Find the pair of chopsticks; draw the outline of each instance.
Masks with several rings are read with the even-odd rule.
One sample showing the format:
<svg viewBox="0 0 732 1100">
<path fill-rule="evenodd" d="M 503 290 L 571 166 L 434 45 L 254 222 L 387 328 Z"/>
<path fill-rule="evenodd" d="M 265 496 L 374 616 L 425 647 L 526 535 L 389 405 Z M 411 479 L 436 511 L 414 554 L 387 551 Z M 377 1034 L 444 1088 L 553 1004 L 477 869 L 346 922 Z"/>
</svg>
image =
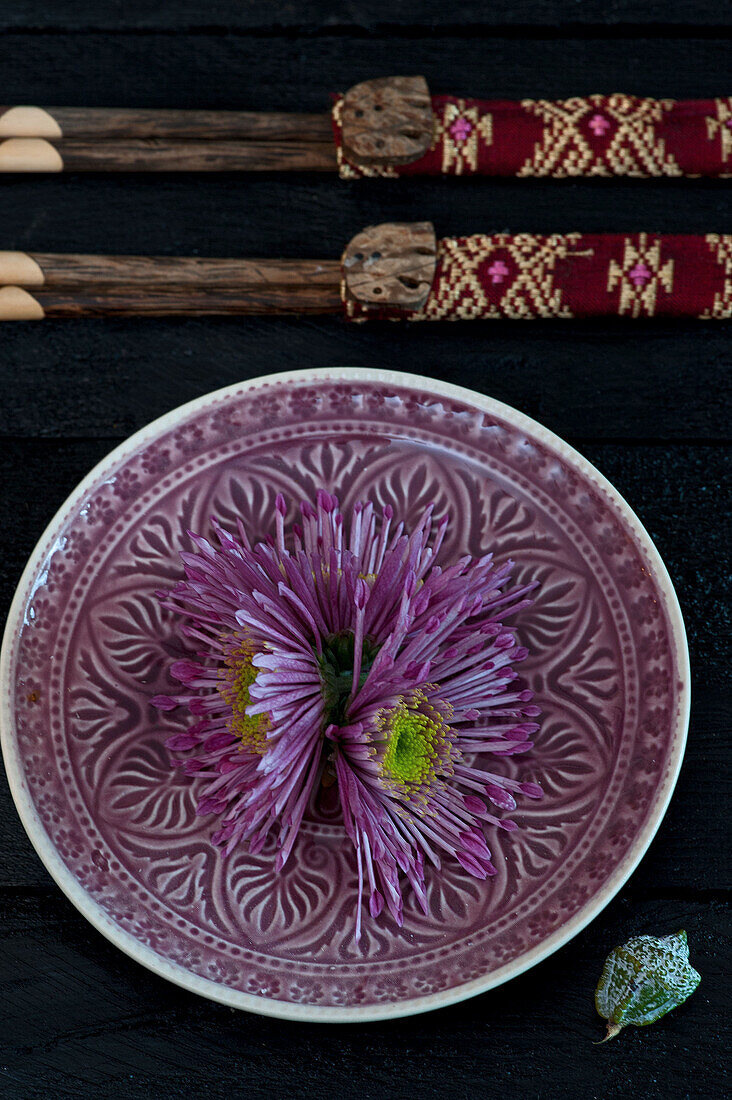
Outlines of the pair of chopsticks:
<svg viewBox="0 0 732 1100">
<path fill-rule="evenodd" d="M 194 257 L 148 257 L 0 252 L 0 320 L 122 315 L 171 316 L 338 313 L 342 310 L 340 290 L 341 269 L 339 260 L 257 259 L 201 259 Z"/>
<path fill-rule="evenodd" d="M 13 107 L 0 112 L 0 172 L 102 171 L 106 172 L 157 171 L 336 171 L 337 163 L 330 115 L 265 112 L 94 108 L 61 108 Z"/>
<path fill-rule="evenodd" d="M 732 97 L 686 101 L 659 100 L 623 94 L 593 95 L 552 102 L 541 100 L 480 100 L 451 95 L 432 95 L 424 76 L 381 77 L 363 81 L 333 99 L 332 111 L 315 114 L 266 112 L 84 108 L 0 107 L 0 172 L 125 171 L 303 171 L 336 172 L 345 180 L 367 175 L 452 175 L 586 177 L 728 176 L 732 152 Z"/>
<path fill-rule="evenodd" d="M 649 318 L 662 315 L 724 320 L 732 317 L 732 283 L 729 277 L 732 237 L 722 235 L 594 234 L 483 234 L 438 240 L 431 222 L 389 223 L 367 227 L 349 241 L 340 259 L 209 259 L 0 252 L 0 320 L 28 320 L 46 317 L 292 314 L 342 314 L 351 319 L 463 320 L 606 316 Z"/>
</svg>

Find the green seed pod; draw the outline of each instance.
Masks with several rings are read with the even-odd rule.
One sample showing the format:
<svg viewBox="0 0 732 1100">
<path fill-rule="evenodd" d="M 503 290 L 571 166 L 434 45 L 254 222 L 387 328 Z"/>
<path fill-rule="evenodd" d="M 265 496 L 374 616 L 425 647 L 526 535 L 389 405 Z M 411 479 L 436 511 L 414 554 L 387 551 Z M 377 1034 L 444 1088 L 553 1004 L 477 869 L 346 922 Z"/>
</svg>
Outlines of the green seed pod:
<svg viewBox="0 0 732 1100">
<path fill-rule="evenodd" d="M 654 1022 L 686 1000 L 697 987 L 701 979 L 699 973 L 690 965 L 686 933 L 682 931 L 666 937 L 640 936 L 613 950 L 607 958 L 595 995 L 596 1012 L 608 1021 L 605 1041 L 614 1037 L 625 1025 L 645 1026 Z"/>
</svg>

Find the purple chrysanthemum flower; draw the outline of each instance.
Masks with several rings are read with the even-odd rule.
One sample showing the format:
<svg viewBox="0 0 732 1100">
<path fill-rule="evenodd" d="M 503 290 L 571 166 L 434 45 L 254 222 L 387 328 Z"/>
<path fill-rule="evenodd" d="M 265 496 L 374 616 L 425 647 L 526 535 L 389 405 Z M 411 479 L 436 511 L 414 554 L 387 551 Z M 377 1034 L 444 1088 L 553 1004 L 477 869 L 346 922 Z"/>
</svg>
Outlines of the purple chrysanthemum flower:
<svg viewBox="0 0 732 1100">
<path fill-rule="evenodd" d="M 289 856 L 316 785 L 336 782 L 346 830 L 356 849 L 359 889 L 356 936 L 360 935 L 363 890 L 368 889 L 370 913 L 376 918 L 385 906 L 401 925 L 404 878 L 426 911 L 425 861 L 439 868 L 442 857 L 455 858 L 468 873 L 482 879 L 495 872 L 484 833 L 486 823 L 513 831 L 515 823 L 490 813 L 489 802 L 504 811 L 516 808 L 515 793 L 540 798 L 540 787 L 502 777 L 498 761 L 487 770 L 484 755 L 502 757 L 530 749 L 539 709 L 531 703 L 532 693 L 518 686 L 514 666 L 528 655 L 502 621 L 528 605 L 532 585 L 509 587 L 511 562 L 494 567 L 491 554 L 477 560 L 467 557 L 444 569 L 434 564 L 448 521 L 442 518 L 431 541 L 432 507 L 409 535 L 386 505 L 378 522 L 372 503 L 356 504 L 346 525 L 335 497 L 320 491 L 316 507 L 304 501 L 301 522 L 285 537 L 285 499 L 277 497 L 275 535 L 252 547 L 240 522 L 237 539 L 212 520 L 219 546 L 191 532 L 198 553 L 182 554 L 186 578 L 169 592 L 158 593 L 165 606 L 185 616 L 184 635 L 199 646 L 199 660 L 175 661 L 170 670 L 186 691 L 152 700 L 162 710 L 185 705 L 197 721 L 166 741 L 172 751 L 186 753 L 182 767 L 202 784 L 197 813 L 219 815 L 220 826 L 211 839 L 227 853 L 242 841 L 258 852 L 272 832 L 276 835 L 278 871 Z"/>
</svg>

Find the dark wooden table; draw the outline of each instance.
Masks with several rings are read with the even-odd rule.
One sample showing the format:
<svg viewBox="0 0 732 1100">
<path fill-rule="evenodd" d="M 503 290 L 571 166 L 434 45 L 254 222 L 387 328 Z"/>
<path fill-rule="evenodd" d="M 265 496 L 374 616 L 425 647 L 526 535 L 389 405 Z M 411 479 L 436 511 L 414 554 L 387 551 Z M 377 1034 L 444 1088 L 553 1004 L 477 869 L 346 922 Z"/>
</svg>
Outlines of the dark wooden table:
<svg viewBox="0 0 732 1100">
<path fill-rule="evenodd" d="M 389 365 L 477 388 L 530 414 L 570 441 L 612 480 L 649 528 L 677 586 L 691 642 L 694 694 L 689 748 L 674 801 L 645 860 L 613 903 L 569 946 L 514 982 L 465 1004 L 401 1022 L 339 1027 L 289 1024 L 230 1011 L 170 986 L 131 961 L 93 930 L 53 885 L 21 828 L 5 784 L 0 792 L 0 975 L 0 1095 L 10 1097 L 360 1097 L 721 1097 L 726 1094 L 728 979 L 725 975 L 729 870 L 725 816 L 729 797 L 729 531 L 724 446 L 730 434 L 730 328 L 712 323 L 553 322 L 347 327 L 336 318 L 286 320 L 90 321 L 5 325 L 0 333 L 0 606 L 7 608 L 24 563 L 47 521 L 86 471 L 129 433 L 185 400 L 243 378 L 310 365 Z M 328 93 L 373 75 L 423 72 L 434 89 L 494 97 L 554 97 L 621 90 L 656 96 L 703 97 L 732 92 L 731 19 L 718 0 L 462 0 L 461 4 L 422 2 L 239 0 L 89 3 L 84 0 L 18 0 L 0 5 L 0 101 L 19 103 L 323 110 Z M 71 176 L 60 178 L 7 177 L 0 181 L 0 249 L 161 254 L 335 256 L 355 230 L 378 220 L 431 218 L 442 235 L 490 230 L 732 232 L 728 182 L 720 181 L 585 182 L 433 180 L 342 184 L 334 177 Z M 646 1031 L 631 1029 L 607 1047 L 592 1047 L 602 1031 L 591 997 L 606 952 L 635 932 L 667 933 L 685 926 L 703 985 L 686 1006 Z"/>
</svg>

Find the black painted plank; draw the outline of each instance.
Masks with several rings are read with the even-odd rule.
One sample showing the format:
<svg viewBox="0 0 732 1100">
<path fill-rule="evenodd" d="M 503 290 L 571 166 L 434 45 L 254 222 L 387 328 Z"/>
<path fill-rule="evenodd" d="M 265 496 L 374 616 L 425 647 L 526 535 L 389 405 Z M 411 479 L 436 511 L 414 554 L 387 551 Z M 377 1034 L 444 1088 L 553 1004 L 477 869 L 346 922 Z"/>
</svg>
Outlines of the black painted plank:
<svg viewBox="0 0 732 1100">
<path fill-rule="evenodd" d="M 349 325 L 338 318 L 262 319 L 242 321 L 141 321 L 130 320 L 48 321 L 3 326 L 1 375 L 22 382 L 5 388 L 0 406 L 0 436 L 95 437 L 110 439 L 132 432 L 172 408 L 214 389 L 264 374 L 307 367 L 384 366 L 427 375 L 480 390 L 523 411 L 566 438 L 602 441 L 653 439 L 666 442 L 723 439 L 730 436 L 729 400 L 732 375 L 732 345 L 728 325 L 708 322 L 487 322 L 483 324 Z"/>
<path fill-rule="evenodd" d="M 52 512 L 85 472 L 120 438 L 154 416 L 212 387 L 264 372 L 301 366 L 388 363 L 477 387 L 527 411 L 572 441 L 624 492 L 656 540 L 679 590 L 691 643 L 695 693 L 689 747 L 675 798 L 647 857 L 615 903 L 560 955 L 501 990 L 431 1017 L 364 1028 L 325 1029 L 244 1017 L 176 990 L 136 966 L 95 933 L 57 891 L 26 840 L 4 783 L 0 784 L 0 985 L 0 1095 L 12 1097 L 245 1096 L 474 1097 L 499 1090 L 508 1097 L 721 1096 L 728 1093 L 724 941 L 730 929 L 722 901 L 729 878 L 726 834 L 729 610 L 721 597 L 727 566 L 725 453 L 711 442 L 728 437 L 730 342 L 726 326 L 606 323 L 352 328 L 331 319 L 306 321 L 81 322 L 67 325 L 5 326 L 2 331 L 0 426 L 0 617 L 6 608 L 25 559 Z M 712 0 L 521 0 L 465 4 L 353 2 L 163 3 L 20 0 L 0 7 L 3 101 L 323 110 L 329 91 L 387 71 L 424 71 L 435 89 L 487 96 L 557 96 L 623 89 L 657 96 L 709 96 L 730 90 L 729 11 Z M 348 236 L 369 221 L 432 216 L 442 234 L 495 229 L 730 231 L 729 184 L 692 181 L 555 184 L 537 182 L 421 181 L 343 186 L 334 179 L 122 178 L 2 179 L 2 247 L 203 254 L 337 255 Z M 591 992 L 608 948 L 637 931 L 667 932 L 686 924 L 704 984 L 687 1006 L 658 1025 L 596 1050 Z M 639 39 L 628 23 L 655 27 Z M 198 25 L 209 33 L 168 33 Z"/>
<path fill-rule="evenodd" d="M 361 32 L 385 28 L 449 32 L 455 28 L 476 27 L 484 28 L 613 26 L 629 24 L 672 26 L 680 24 L 719 26 L 730 24 L 729 12 L 712 0 L 515 0 L 493 0 L 489 5 L 481 0 L 465 0 L 459 5 L 446 5 L 438 0 L 393 0 L 388 6 L 377 0 L 273 0 L 263 4 L 257 0 L 210 0 L 205 5 L 198 0 L 170 0 L 152 5 L 142 0 L 33 0 L 18 0 L 0 15 L 0 26 L 82 30 L 91 28 L 114 31 L 121 29 L 159 29 L 189 31 L 198 28 L 245 31 L 256 29 L 286 30 L 303 34 L 346 28 Z"/>
<path fill-rule="evenodd" d="M 12 34 L 0 43 L 2 70 L 0 100 L 6 104 L 209 107 L 317 111 L 329 109 L 329 95 L 365 78 L 399 72 L 421 72 L 435 91 L 493 98 L 556 97 L 620 91 L 659 97 L 703 97 L 729 94 L 732 86 L 732 56 L 725 35 L 698 36 L 693 29 L 679 38 L 641 37 L 617 38 L 596 30 L 588 39 L 518 35 L 512 38 L 465 34 L 446 40 L 441 32 L 411 39 L 380 33 L 353 42 L 339 33 L 325 38 L 219 34 Z M 16 8 L 6 3 L 0 9 L 8 12 Z"/>
<path fill-rule="evenodd" d="M 174 1097 L 358 1097 L 364 1100 L 411 1097 L 463 1100 L 495 1091 L 512 1098 L 641 1096 L 647 1098 L 725 1096 L 728 1028 L 725 939 L 731 930 L 725 906 L 714 900 L 637 900 L 627 889 L 585 932 L 538 968 L 477 999 L 422 1017 L 363 1026 L 345 1025 L 336 1028 L 272 1021 L 209 1004 L 162 981 L 129 960 L 92 930 L 59 894 L 45 892 L 7 901 L 0 912 L 7 938 L 0 969 L 5 994 L 0 1010 L 3 1051 L 0 1078 L 8 1096 L 45 1100 L 49 1095 L 93 1098 L 147 1096 L 170 1100 Z M 703 984 L 686 1004 L 649 1029 L 628 1028 L 618 1041 L 596 1050 L 590 1045 L 604 1033 L 593 1006 L 593 992 L 607 951 L 635 933 L 666 934 L 684 926 Z"/>
<path fill-rule="evenodd" d="M 214 176 L 178 175 L 0 177 L 2 204 L 1 247 L 33 251 L 101 252 L 155 255 L 255 256 L 338 259 L 348 240 L 365 226 L 387 220 L 433 220 L 439 237 L 483 232 L 677 232 L 700 233 L 732 231 L 730 187 L 726 181 L 656 180 L 629 182 L 620 180 L 572 181 L 445 179 L 339 181 L 336 176 L 230 175 Z"/>
</svg>

